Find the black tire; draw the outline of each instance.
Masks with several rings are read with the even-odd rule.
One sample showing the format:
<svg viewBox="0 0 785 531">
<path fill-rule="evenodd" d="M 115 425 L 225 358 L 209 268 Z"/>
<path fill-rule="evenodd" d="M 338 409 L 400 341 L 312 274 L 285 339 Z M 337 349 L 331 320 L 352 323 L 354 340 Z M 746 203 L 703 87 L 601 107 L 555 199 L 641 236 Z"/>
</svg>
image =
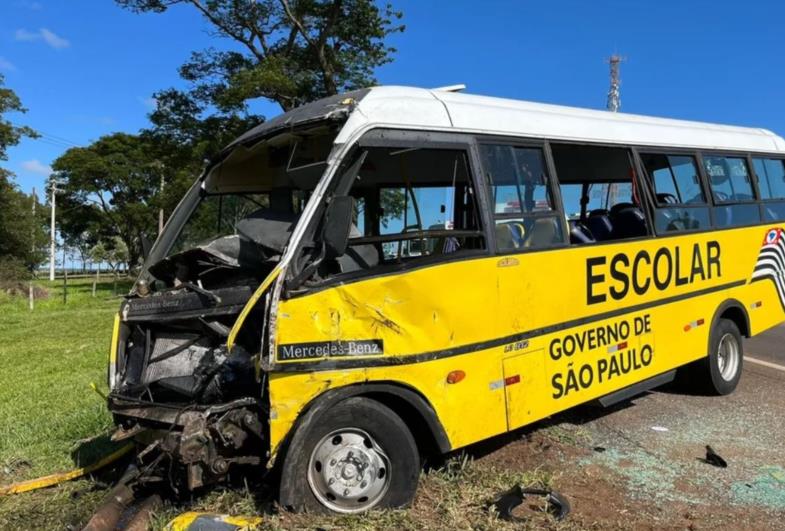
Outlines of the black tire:
<svg viewBox="0 0 785 531">
<path fill-rule="evenodd" d="M 727 395 L 735 390 L 741 377 L 743 366 L 743 340 L 737 325 L 731 320 L 721 318 L 716 320 L 710 334 L 708 355 L 701 365 L 705 389 L 712 394 Z M 720 353 L 720 344 L 724 340 L 728 343 L 722 346 L 725 350 L 725 362 L 722 361 Z M 737 349 L 735 354 L 729 353 L 729 349 Z"/>
<path fill-rule="evenodd" d="M 416 492 L 420 471 L 420 457 L 416 443 L 410 431 L 398 415 L 388 407 L 374 400 L 361 397 L 351 397 L 312 416 L 306 415 L 293 437 L 282 466 L 280 491 L 280 504 L 288 510 L 324 513 L 329 512 L 363 512 L 372 508 L 391 508 L 409 506 Z M 366 449 L 360 448 L 361 457 L 365 457 L 361 450 L 386 457 L 385 466 L 375 467 L 380 471 L 372 476 L 372 482 L 383 481 L 386 487 L 371 499 L 361 497 L 354 501 L 339 495 L 336 500 L 334 488 L 319 482 L 325 477 L 338 477 L 329 474 L 328 463 L 321 463 L 319 450 L 334 444 L 336 431 L 357 437 L 356 433 L 367 434 L 372 440 L 364 439 Z M 347 462 L 338 454 L 343 450 L 337 445 L 334 450 L 339 464 L 329 470 L 341 470 L 341 463 Z M 360 473 L 375 469 L 371 465 L 368 469 L 362 468 Z M 342 482 L 346 479 L 341 475 L 337 482 Z M 323 459 L 333 464 L 336 459 Z M 354 445 L 343 448 L 358 448 Z"/>
</svg>

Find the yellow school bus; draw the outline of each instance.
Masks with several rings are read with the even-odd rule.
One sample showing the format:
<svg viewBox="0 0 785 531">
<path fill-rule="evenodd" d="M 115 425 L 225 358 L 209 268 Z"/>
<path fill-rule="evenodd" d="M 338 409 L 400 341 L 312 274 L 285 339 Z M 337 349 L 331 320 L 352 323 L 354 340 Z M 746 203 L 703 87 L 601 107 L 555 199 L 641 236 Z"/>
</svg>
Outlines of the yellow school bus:
<svg viewBox="0 0 785 531">
<path fill-rule="evenodd" d="M 347 93 L 308 104 L 264 123 L 240 137 L 211 161 L 172 215 L 116 319 L 110 359 L 110 407 L 118 426 L 114 439 L 136 439 L 145 465 L 165 466 L 169 478 L 194 490 L 232 475 L 280 471 L 280 504 L 295 509 L 353 512 L 408 505 L 414 495 L 423 455 L 449 452 L 590 401 L 611 404 L 672 380 L 677 369 L 688 373 L 691 385 L 721 395 L 734 391 L 742 372 L 742 340 L 785 320 L 785 141 L 768 131 L 620 114 L 405 87 L 379 87 Z"/>
</svg>

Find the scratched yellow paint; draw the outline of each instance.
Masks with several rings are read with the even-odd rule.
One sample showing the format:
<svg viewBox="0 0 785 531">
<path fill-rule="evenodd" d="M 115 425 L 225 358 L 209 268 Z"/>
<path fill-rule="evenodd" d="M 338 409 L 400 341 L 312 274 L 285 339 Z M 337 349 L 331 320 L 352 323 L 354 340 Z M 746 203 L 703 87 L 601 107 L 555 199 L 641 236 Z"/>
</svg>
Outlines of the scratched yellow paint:
<svg viewBox="0 0 785 531">
<path fill-rule="evenodd" d="M 271 408 L 270 431 L 273 456 L 306 404 L 328 389 L 364 382 L 395 382 L 420 392 L 434 408 L 454 449 L 515 428 L 646 379 L 706 355 L 711 321 L 719 305 L 731 298 L 739 300 L 749 314 L 753 335 L 778 323 L 785 317 L 773 283 L 769 280 L 748 283 L 769 226 L 754 227 L 639 241 L 516 254 L 512 257 L 484 257 L 441 264 L 343 284 L 286 300 L 281 300 L 276 317 L 275 347 L 296 343 L 383 340 L 383 354 L 334 358 L 342 360 L 398 358 L 402 365 L 296 372 L 271 371 L 269 382 Z M 611 276 L 610 263 L 615 255 L 625 255 L 630 266 L 638 253 L 645 250 L 652 261 L 662 247 L 671 255 L 671 282 L 657 287 L 651 278 L 647 289 L 636 294 L 631 277 L 623 297 L 614 300 L 610 290 L 623 291 L 623 282 Z M 407 364 L 407 356 L 454 349 L 475 344 L 476 351 Z M 490 345 L 486 343 L 538 329 L 543 332 L 522 340 Z M 709 289 L 705 294 L 639 309 L 633 307 Z M 446 374 L 455 369 L 464 370 L 467 378 L 456 384 L 446 384 Z M 609 312 L 619 313 L 601 321 L 578 323 L 574 321 Z M 661 258 L 657 275 L 661 281 L 667 277 L 667 260 Z M 306 368 L 316 360 L 280 361 L 275 365 L 300 364 Z M 564 392 L 569 372 L 576 376 L 577 387 Z M 647 263 L 641 258 L 638 283 L 644 284 Z M 589 274 L 604 275 L 604 280 L 589 284 Z M 588 269 L 589 260 L 602 261 L 606 263 Z M 570 328 L 547 328 L 572 321 Z M 693 280 L 677 286 L 675 278 L 689 279 Z M 709 290 L 735 282 L 741 285 Z M 629 371 L 612 370 L 625 364 Z M 584 347 L 571 349 L 581 339 Z M 678 278 L 675 253 L 679 250 Z M 714 265 L 707 264 L 713 251 Z M 692 256 L 697 245 L 699 258 Z M 589 304 L 590 294 L 598 301 Z"/>
</svg>

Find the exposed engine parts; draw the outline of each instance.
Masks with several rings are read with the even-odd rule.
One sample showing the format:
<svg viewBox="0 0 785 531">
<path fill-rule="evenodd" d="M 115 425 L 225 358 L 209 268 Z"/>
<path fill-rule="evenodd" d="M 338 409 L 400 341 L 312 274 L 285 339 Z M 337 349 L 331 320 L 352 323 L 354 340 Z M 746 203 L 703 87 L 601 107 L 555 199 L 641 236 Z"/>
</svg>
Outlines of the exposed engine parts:
<svg viewBox="0 0 785 531">
<path fill-rule="evenodd" d="M 260 465 L 266 456 L 261 453 L 266 435 L 260 417 L 260 408 L 258 400 L 247 398 L 216 406 L 186 406 L 178 410 L 117 399 L 111 403 L 122 423 L 115 435 L 114 440 L 132 437 L 139 443 L 148 445 L 138 455 L 139 465 L 147 470 L 144 480 L 149 481 L 150 477 L 165 476 L 175 491 L 184 486 L 189 490 L 195 490 L 207 484 L 224 481 L 234 465 Z"/>
<path fill-rule="evenodd" d="M 138 454 L 139 466 L 148 470 L 135 482 L 164 481 L 175 491 L 197 489 L 205 485 L 226 480 L 235 465 L 260 465 L 264 460 L 266 429 L 262 422 L 263 387 L 256 370 L 262 336 L 252 331 L 229 351 L 225 344 L 233 322 L 252 294 L 255 281 L 246 275 L 241 264 L 224 256 L 231 248 L 206 245 L 175 256 L 159 265 L 160 275 L 172 281 L 169 287 L 131 297 L 123 304 L 118 339 L 117 363 L 110 375 L 109 407 L 118 426 L 113 440 L 134 440 L 143 450 Z M 204 282 L 216 268 L 224 270 L 220 284 Z"/>
<path fill-rule="evenodd" d="M 160 447 L 162 451 L 186 466 L 187 470 L 187 486 L 190 491 L 209 483 L 220 481 L 229 471 L 232 464 L 250 465 L 259 465 L 263 456 L 253 455 L 252 451 L 263 447 L 260 443 L 263 439 L 262 425 L 257 414 L 249 408 L 231 409 L 223 414 L 211 415 L 209 410 L 205 412 L 185 412 L 182 416 L 182 431 L 169 433 L 162 439 Z"/>
</svg>

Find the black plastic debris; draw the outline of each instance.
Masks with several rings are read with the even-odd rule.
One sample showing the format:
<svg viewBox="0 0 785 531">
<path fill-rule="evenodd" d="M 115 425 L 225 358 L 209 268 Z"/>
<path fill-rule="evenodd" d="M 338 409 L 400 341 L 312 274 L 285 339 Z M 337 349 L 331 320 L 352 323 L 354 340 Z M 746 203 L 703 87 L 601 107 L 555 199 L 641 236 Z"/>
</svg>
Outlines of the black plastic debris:
<svg viewBox="0 0 785 531">
<path fill-rule="evenodd" d="M 596 446 L 592 449 L 596 452 L 601 453 L 606 451 L 606 448 L 601 446 Z"/>
<path fill-rule="evenodd" d="M 549 505 L 548 512 L 554 516 L 559 521 L 563 519 L 567 516 L 571 509 L 570 503 L 566 497 L 556 491 L 550 490 L 531 488 L 523 488 L 518 484 L 508 491 L 502 493 L 494 500 L 487 505 L 488 510 L 492 509 L 496 511 L 501 519 L 508 521 L 521 521 L 522 519 L 515 517 L 511 512 L 523 502 L 527 495 L 544 497 Z"/>
<path fill-rule="evenodd" d="M 704 462 L 720 468 L 727 468 L 727 462 L 719 455 L 715 452 L 711 446 L 707 445 L 706 448 L 706 456 Z"/>
</svg>

